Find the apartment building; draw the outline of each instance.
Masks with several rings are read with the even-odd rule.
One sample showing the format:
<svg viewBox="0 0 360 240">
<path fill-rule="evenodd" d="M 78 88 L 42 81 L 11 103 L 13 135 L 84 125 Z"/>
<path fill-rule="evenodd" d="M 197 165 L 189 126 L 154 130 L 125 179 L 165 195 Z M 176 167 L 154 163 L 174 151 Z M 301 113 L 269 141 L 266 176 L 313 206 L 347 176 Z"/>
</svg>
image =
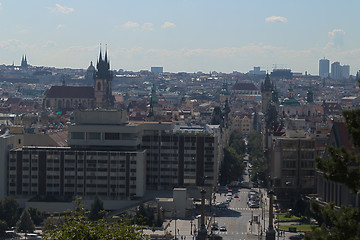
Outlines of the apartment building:
<svg viewBox="0 0 360 240">
<path fill-rule="evenodd" d="M 272 146 L 270 150 L 270 164 L 269 162 L 270 175 L 276 195 L 279 201 L 288 202 L 298 194 L 307 194 L 314 193 L 316 188 L 315 181 L 315 140 L 306 136 L 304 131 L 298 130 L 288 130 L 285 137 L 279 137 L 273 138 Z"/>
<path fill-rule="evenodd" d="M 83 197 L 92 196 L 97 194 L 108 199 L 125 199 L 134 196 L 142 197 L 145 192 L 145 151 L 130 152 L 118 151 L 98 151 L 74 150 L 68 147 L 32 147 L 28 146 L 11 150 L 9 154 L 8 189 L 8 195 L 23 196 L 74 196 L 78 195 Z"/>
<path fill-rule="evenodd" d="M 8 194 L 25 197 L 38 195 L 43 196 L 91 196 L 97 193 L 105 199 L 125 199 L 133 197 L 142 197 L 146 189 L 161 190 L 171 190 L 175 187 L 182 186 L 199 186 L 203 184 L 209 187 L 216 185 L 221 158 L 222 140 L 219 126 L 208 126 L 176 125 L 170 122 L 129 122 L 125 111 L 110 111 L 79 111 L 74 114 L 75 121 L 68 129 L 68 147 L 45 147 L 25 146 L 12 149 L 9 154 L 8 161 Z"/>
</svg>

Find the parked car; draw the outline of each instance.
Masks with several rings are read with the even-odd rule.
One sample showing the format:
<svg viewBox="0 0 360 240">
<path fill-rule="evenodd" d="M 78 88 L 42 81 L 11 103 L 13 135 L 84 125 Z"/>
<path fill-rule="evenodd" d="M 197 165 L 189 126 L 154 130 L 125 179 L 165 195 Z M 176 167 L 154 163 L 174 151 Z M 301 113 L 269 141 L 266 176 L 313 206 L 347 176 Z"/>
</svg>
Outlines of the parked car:
<svg viewBox="0 0 360 240">
<path fill-rule="evenodd" d="M 226 199 L 227 202 L 230 202 L 232 198 L 232 197 L 228 195 Z"/>
<path fill-rule="evenodd" d="M 304 239 L 304 235 L 302 234 L 295 234 L 297 235 L 290 236 L 289 239 L 296 240 L 300 239 Z"/>
</svg>

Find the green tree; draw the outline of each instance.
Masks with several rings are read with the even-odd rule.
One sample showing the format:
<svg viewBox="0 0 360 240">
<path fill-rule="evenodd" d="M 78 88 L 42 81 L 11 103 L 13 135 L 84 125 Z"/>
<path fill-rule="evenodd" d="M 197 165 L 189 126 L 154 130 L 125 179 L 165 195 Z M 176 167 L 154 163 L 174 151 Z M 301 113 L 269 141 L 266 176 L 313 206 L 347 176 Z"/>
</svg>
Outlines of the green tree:
<svg viewBox="0 0 360 240">
<path fill-rule="evenodd" d="M 35 225 L 40 225 L 42 222 L 44 218 L 44 213 L 40 211 L 36 208 L 30 207 L 28 210 L 29 213 Z"/>
<path fill-rule="evenodd" d="M 358 208 L 341 207 L 339 210 L 335 208 L 334 204 L 330 204 L 326 207 L 322 207 L 315 203 L 312 203 L 312 211 L 320 217 L 321 227 L 316 229 L 312 235 L 312 239 L 360 239 L 360 209 Z M 326 179 L 345 184 L 352 191 L 356 194 L 360 194 L 360 154 L 350 149 L 342 147 L 338 149 L 331 147 L 329 149 L 329 158 L 316 158 L 316 163 L 317 167 L 323 174 Z M 360 109 L 348 110 L 343 112 L 346 126 L 348 131 L 351 136 L 351 141 L 356 148 L 360 148 Z"/>
<path fill-rule="evenodd" d="M 103 202 L 98 195 L 96 195 L 94 200 L 91 206 L 91 208 L 89 216 L 89 220 L 94 221 L 98 220 L 104 217 L 104 211 Z"/>
<path fill-rule="evenodd" d="M 246 150 L 246 146 L 242 133 L 239 131 L 233 131 L 230 137 L 230 146 L 236 150 L 237 154 L 241 155 L 245 154 Z"/>
<path fill-rule="evenodd" d="M 105 240 L 110 239 L 114 240 L 118 239 L 125 240 L 141 240 L 145 239 L 145 236 L 141 230 L 135 226 L 131 225 L 129 221 L 121 218 L 119 221 L 108 223 L 105 218 L 100 219 L 96 221 L 91 221 L 86 217 L 84 208 L 80 201 L 73 211 L 65 215 L 61 220 L 56 222 L 53 226 L 48 226 L 43 235 L 43 239 L 72 240 Z"/>
<path fill-rule="evenodd" d="M 4 200 L 0 201 L 0 219 L 5 221 L 6 222 L 8 227 L 12 227 L 15 226 L 17 219 L 17 213 L 19 205 L 18 204 L 14 197 L 5 196 Z"/>
<path fill-rule="evenodd" d="M 18 232 L 25 233 L 25 237 L 28 233 L 34 232 L 35 228 L 34 224 L 29 213 L 27 209 L 24 209 L 16 225 L 16 231 Z"/>
<path fill-rule="evenodd" d="M 5 235 L 6 233 L 7 225 L 5 221 L 1 220 L 0 221 L 0 237 Z"/>
<path fill-rule="evenodd" d="M 225 185 L 230 183 L 232 181 L 237 181 L 240 176 L 241 176 L 245 168 L 243 161 L 242 156 L 238 154 L 237 153 L 235 149 L 231 147 L 226 147 L 228 148 L 224 148 L 224 159 L 220 169 L 220 178 L 219 180 L 221 185 Z"/>
</svg>

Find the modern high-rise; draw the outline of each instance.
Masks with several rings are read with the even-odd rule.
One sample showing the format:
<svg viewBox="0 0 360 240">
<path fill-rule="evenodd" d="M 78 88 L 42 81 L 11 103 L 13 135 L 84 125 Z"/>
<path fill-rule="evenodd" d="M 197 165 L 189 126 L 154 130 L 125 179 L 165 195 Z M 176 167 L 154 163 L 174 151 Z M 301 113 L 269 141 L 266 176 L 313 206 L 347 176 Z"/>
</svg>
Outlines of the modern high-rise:
<svg viewBox="0 0 360 240">
<path fill-rule="evenodd" d="M 342 79 L 342 65 L 341 67 L 340 62 L 335 62 L 331 64 L 331 78 L 334 79 Z"/>
<path fill-rule="evenodd" d="M 324 58 L 319 60 L 319 75 L 321 78 L 325 78 L 329 76 L 329 60 Z"/>
<path fill-rule="evenodd" d="M 348 65 L 343 65 L 342 68 L 342 77 L 346 79 L 350 77 L 350 66 Z"/>
</svg>

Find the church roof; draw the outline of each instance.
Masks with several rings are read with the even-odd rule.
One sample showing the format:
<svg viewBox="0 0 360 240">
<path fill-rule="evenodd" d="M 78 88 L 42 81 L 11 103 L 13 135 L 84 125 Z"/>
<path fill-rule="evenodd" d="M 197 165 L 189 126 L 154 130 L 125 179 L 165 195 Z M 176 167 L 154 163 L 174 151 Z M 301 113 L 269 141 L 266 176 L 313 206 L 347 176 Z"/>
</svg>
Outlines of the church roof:
<svg viewBox="0 0 360 240">
<path fill-rule="evenodd" d="M 93 87 L 85 86 L 52 86 L 49 90 L 46 95 L 47 98 L 94 98 L 94 89 Z"/>
<path fill-rule="evenodd" d="M 282 102 L 281 104 L 285 106 L 299 106 L 301 105 L 299 101 L 294 98 L 285 98 Z"/>
<path fill-rule="evenodd" d="M 252 83 L 242 82 L 243 83 L 238 82 L 233 85 L 232 90 L 253 90 L 257 91 L 259 90 L 256 86 L 256 85 Z"/>
</svg>

